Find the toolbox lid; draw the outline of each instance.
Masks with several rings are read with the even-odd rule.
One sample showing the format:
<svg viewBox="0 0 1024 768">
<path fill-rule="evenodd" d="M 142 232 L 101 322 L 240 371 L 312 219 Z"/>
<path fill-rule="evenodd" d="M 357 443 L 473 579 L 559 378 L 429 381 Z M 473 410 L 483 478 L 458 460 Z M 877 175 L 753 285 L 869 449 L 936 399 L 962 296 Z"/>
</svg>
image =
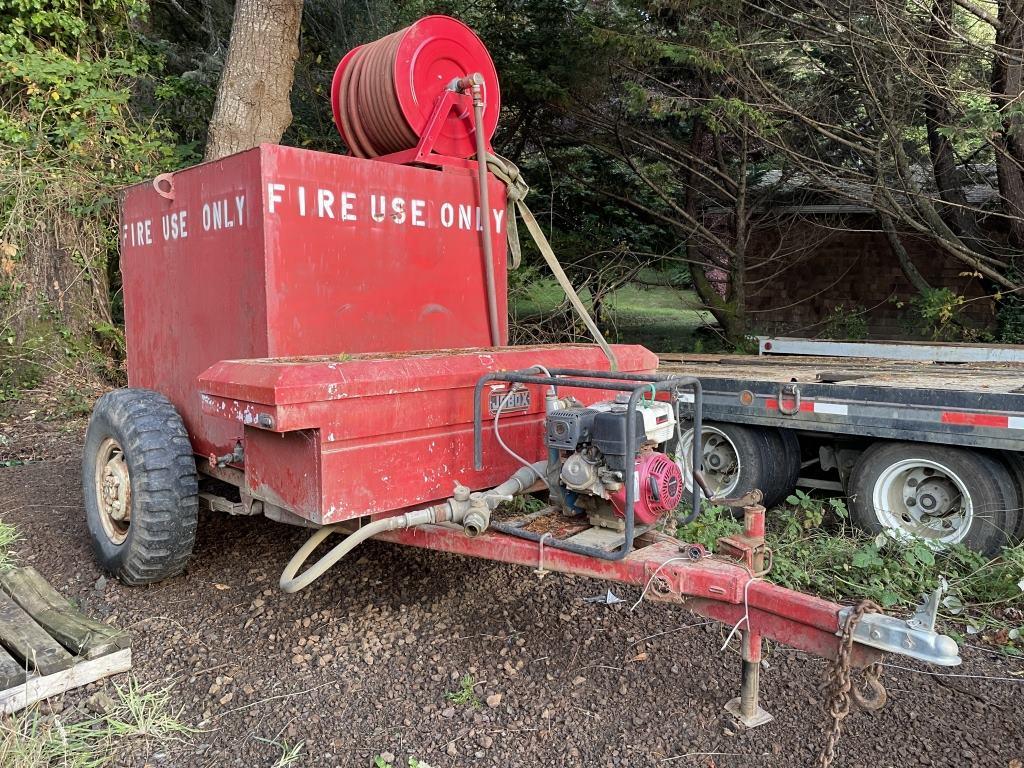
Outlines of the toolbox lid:
<svg viewBox="0 0 1024 768">
<path fill-rule="evenodd" d="M 315 402 L 475 386 L 480 377 L 490 372 L 524 369 L 538 364 L 551 368 L 572 368 L 605 371 L 609 369 L 608 361 L 597 345 L 538 345 L 529 346 L 328 355 L 220 361 L 199 375 L 199 390 L 205 395 L 270 406 Z M 612 345 L 620 367 L 623 372 L 648 372 L 657 369 L 658 357 L 641 345 Z"/>
</svg>

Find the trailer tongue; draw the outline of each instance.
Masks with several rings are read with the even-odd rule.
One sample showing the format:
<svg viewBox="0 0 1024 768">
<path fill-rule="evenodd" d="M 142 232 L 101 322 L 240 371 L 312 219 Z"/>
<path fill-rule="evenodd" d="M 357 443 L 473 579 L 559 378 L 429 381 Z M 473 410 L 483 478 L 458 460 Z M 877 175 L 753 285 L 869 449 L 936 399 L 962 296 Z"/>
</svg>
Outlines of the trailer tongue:
<svg viewBox="0 0 1024 768">
<path fill-rule="evenodd" d="M 122 216 L 122 257 L 130 388 L 109 393 L 96 403 L 82 463 L 86 508 L 95 551 L 102 566 L 129 583 L 153 582 L 182 572 L 191 553 L 198 504 L 317 529 L 283 571 L 282 589 L 301 590 L 367 538 L 637 585 L 646 599 L 674 602 L 729 626 L 742 644 L 743 685 L 729 710 L 751 727 L 771 719 L 757 702 L 761 649 L 765 636 L 836 662 L 833 716 L 850 704 L 849 670 L 867 667 L 874 697 L 853 693 L 868 707 L 885 701 L 876 664 L 888 652 L 939 665 L 959 664 L 957 644 L 934 631 L 934 612 L 909 622 L 804 595 L 772 584 L 760 494 L 714 501 L 745 508 L 745 533 L 720 540 L 712 553 L 659 532 L 692 488 L 690 520 L 710 493 L 700 474 L 702 387 L 687 371 L 659 374 L 657 356 L 639 346 L 582 345 L 507 347 L 505 239 L 511 226 L 505 185 L 470 157 L 487 156 L 498 105 L 498 81 L 484 47 L 466 27 L 446 17 L 431 17 L 344 57 L 334 83 L 335 118 L 357 158 L 268 146 L 168 175 L 126 191 Z M 532 492 L 547 494 L 547 506 L 530 514 L 506 512 L 501 503 Z M 335 533 L 346 537 L 308 569 L 301 570 L 318 545 Z M 694 425 L 687 478 L 680 424 L 685 418 Z"/>
</svg>

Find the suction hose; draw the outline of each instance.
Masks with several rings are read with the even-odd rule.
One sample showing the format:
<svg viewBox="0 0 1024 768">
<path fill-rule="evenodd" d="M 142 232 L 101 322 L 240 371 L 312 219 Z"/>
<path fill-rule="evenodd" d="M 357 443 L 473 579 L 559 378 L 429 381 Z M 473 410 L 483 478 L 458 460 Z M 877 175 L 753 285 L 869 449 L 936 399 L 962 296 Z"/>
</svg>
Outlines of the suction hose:
<svg viewBox="0 0 1024 768">
<path fill-rule="evenodd" d="M 529 467 L 522 467 L 507 480 L 491 490 L 475 493 L 462 489 L 466 493 L 458 493 L 446 502 L 406 513 L 376 520 L 353 532 L 299 576 L 295 575 L 317 547 L 333 533 L 344 532 L 344 524 L 325 526 L 315 531 L 289 561 L 281 574 L 279 585 L 285 593 L 294 593 L 310 585 L 363 541 L 381 533 L 423 525 L 447 522 L 467 523 L 467 535 L 477 536 L 488 526 L 490 513 L 497 505 L 524 491 L 543 477 L 547 462 L 540 462 Z"/>
<path fill-rule="evenodd" d="M 328 525 L 316 530 L 291 559 L 282 573 L 279 584 L 284 592 L 291 593 L 301 590 L 319 578 L 329 569 L 365 540 L 384 532 L 437 521 L 435 512 L 448 509 L 445 504 L 397 516 L 384 518 L 374 521 L 350 534 L 341 542 L 300 576 L 296 576 L 299 569 L 320 544 L 332 534 L 341 531 L 344 526 L 338 525 Z"/>
</svg>

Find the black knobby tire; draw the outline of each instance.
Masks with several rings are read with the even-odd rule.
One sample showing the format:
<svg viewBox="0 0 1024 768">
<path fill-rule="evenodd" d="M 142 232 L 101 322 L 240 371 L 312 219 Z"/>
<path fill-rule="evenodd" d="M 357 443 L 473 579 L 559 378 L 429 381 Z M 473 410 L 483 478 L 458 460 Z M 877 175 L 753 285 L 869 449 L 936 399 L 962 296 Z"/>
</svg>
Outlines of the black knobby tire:
<svg viewBox="0 0 1024 768">
<path fill-rule="evenodd" d="M 784 485 L 784 496 L 791 494 L 796 487 L 802 468 L 802 454 L 799 439 L 795 431 L 791 429 L 778 429 L 779 433 L 782 439 L 787 466 L 786 478 Z"/>
<path fill-rule="evenodd" d="M 859 527 L 871 533 L 877 533 L 890 526 L 885 525 L 874 505 L 873 494 L 884 486 L 884 478 L 892 475 L 896 468 L 905 462 L 930 462 L 947 468 L 965 487 L 972 503 L 972 519 L 958 542 L 983 554 L 995 555 L 1007 541 L 1010 526 L 1017 523 L 1018 494 L 1010 474 L 1004 465 L 991 456 L 980 452 L 948 446 L 903 442 L 877 442 L 862 453 L 851 473 L 849 489 L 851 519 Z M 899 517 L 900 509 L 888 510 L 889 518 Z M 935 539 L 935 544 L 944 545 L 942 539 Z M 903 531 L 909 533 L 912 525 Z"/>
<path fill-rule="evenodd" d="M 194 457 L 186 429 L 174 406 L 162 395 L 151 390 L 125 388 L 109 392 L 96 401 L 86 436 L 83 459 L 83 489 L 87 522 L 96 559 L 103 569 L 131 586 L 154 582 L 182 573 L 193 550 L 198 514 L 198 479 Z M 109 500 L 111 492 L 120 502 Z"/>
</svg>

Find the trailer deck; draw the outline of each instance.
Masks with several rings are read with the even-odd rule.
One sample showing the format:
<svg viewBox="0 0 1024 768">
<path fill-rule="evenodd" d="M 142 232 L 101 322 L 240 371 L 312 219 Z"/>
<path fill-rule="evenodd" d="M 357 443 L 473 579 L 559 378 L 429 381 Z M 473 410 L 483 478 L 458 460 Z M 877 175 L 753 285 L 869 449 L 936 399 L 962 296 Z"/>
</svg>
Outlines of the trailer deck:
<svg viewBox="0 0 1024 768">
<path fill-rule="evenodd" d="M 669 373 L 683 373 L 701 378 L 705 393 L 704 410 L 706 419 L 812 431 L 1009 450 L 1024 450 L 1024 363 L 927 363 L 859 358 L 803 356 L 776 357 L 660 354 L 660 370 Z"/>
</svg>

